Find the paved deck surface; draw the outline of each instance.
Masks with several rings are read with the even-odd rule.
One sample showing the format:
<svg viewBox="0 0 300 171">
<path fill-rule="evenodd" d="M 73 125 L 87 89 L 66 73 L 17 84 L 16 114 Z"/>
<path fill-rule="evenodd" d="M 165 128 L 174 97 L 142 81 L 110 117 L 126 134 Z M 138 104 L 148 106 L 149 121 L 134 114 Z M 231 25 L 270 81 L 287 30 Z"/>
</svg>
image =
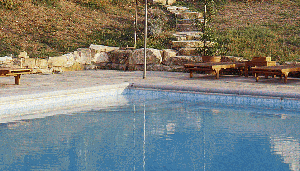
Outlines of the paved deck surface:
<svg viewBox="0 0 300 171">
<path fill-rule="evenodd" d="M 177 72 L 152 72 L 148 71 L 146 79 L 142 79 L 142 71 L 127 72 L 110 70 L 88 70 L 86 71 L 77 71 L 65 72 L 60 74 L 42 75 L 34 74 L 21 76 L 21 85 L 14 85 L 14 77 L 0 77 L 0 97 L 12 96 L 30 94 L 60 90 L 66 90 L 91 87 L 105 85 L 117 84 L 127 82 L 132 84 L 137 87 L 152 87 L 170 89 L 173 87 L 176 89 L 201 91 L 215 93 L 227 93 L 252 95 L 261 95 L 300 98 L 300 79 L 296 78 L 288 78 L 287 84 L 278 78 L 272 78 L 266 79 L 262 77 L 259 82 L 256 82 L 254 77 L 248 77 L 248 78 L 236 76 L 222 76 L 216 81 L 215 76 L 211 75 L 195 74 L 195 77 L 189 79 L 189 73 Z"/>
</svg>

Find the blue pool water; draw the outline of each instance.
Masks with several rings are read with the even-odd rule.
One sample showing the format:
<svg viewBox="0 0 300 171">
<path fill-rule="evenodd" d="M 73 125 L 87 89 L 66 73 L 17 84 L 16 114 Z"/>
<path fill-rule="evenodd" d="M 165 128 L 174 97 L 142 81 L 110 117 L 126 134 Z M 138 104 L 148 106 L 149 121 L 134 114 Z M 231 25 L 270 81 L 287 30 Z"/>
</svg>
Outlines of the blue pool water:
<svg viewBox="0 0 300 171">
<path fill-rule="evenodd" d="M 99 108 L 96 103 L 78 111 L 70 110 L 70 113 L 56 111 L 56 115 L 51 115 L 44 118 L 28 119 L 0 124 L 0 170 L 22 170 L 68 170 L 72 171 L 91 170 L 135 170 L 158 171 L 195 170 L 199 171 L 248 170 L 254 171 L 263 170 L 269 171 L 300 170 L 300 124 L 299 101 L 293 100 L 274 99 L 247 97 L 210 95 L 153 91 L 129 90 L 115 98 L 122 99 L 122 103 L 117 103 L 113 106 Z"/>
</svg>

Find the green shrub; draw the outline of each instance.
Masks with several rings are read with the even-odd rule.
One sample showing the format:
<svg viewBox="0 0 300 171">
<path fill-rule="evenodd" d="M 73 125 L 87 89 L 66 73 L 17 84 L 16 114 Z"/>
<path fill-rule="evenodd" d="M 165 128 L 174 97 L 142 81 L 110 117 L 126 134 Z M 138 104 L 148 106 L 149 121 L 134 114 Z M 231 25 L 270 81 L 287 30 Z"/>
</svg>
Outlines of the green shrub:
<svg viewBox="0 0 300 171">
<path fill-rule="evenodd" d="M 105 8 L 105 6 L 106 4 L 98 0 L 74 0 L 74 2 L 82 6 L 87 7 L 93 9 L 97 9 L 104 10 Z"/>
<path fill-rule="evenodd" d="M 31 0 L 33 4 L 38 5 L 55 6 L 58 4 L 59 0 Z"/>
<path fill-rule="evenodd" d="M 18 0 L 0 0 L 0 6 L 10 10 L 14 9 L 21 5 L 22 1 Z"/>
</svg>

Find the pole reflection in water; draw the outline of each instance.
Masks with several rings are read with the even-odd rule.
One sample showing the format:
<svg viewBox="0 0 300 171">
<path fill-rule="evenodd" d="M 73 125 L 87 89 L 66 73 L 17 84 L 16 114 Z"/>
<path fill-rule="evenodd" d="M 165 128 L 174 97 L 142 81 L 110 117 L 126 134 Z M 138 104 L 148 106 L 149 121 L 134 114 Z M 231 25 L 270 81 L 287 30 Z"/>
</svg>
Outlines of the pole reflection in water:
<svg viewBox="0 0 300 171">
<path fill-rule="evenodd" d="M 136 115 L 135 105 L 133 105 L 134 110 L 133 115 L 134 115 L 133 118 L 133 136 L 134 142 L 133 142 L 134 144 L 133 149 L 134 147 L 133 151 L 134 155 L 134 169 L 133 170 L 135 171 L 136 169 L 136 148 L 135 135 L 136 125 L 135 127 L 136 118 L 135 113 Z"/>
<path fill-rule="evenodd" d="M 146 158 L 145 154 L 146 150 L 145 149 L 146 135 L 146 116 L 145 118 L 146 114 L 145 103 L 144 105 L 144 133 L 143 148 L 143 167 L 144 171 L 146 170 L 145 167 L 146 162 L 145 161 L 145 156 Z"/>
</svg>

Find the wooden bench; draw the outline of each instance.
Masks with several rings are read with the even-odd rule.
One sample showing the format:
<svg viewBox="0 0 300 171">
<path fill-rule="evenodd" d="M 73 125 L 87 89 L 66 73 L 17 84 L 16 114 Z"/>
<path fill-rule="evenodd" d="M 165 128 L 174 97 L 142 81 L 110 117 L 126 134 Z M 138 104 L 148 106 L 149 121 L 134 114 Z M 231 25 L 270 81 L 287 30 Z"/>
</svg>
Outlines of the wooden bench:
<svg viewBox="0 0 300 171">
<path fill-rule="evenodd" d="M 20 78 L 22 74 L 28 74 L 32 73 L 32 70 L 30 69 L 24 69 L 8 68 L 0 68 L 0 77 L 4 77 L 13 76 L 15 77 L 15 84 L 18 85 L 20 84 Z"/>
<path fill-rule="evenodd" d="M 220 71 L 223 70 L 231 68 L 239 69 L 245 65 L 244 63 L 240 63 L 224 62 L 209 62 L 207 63 L 188 64 L 185 64 L 184 67 L 188 70 L 190 74 L 190 78 L 194 77 L 193 76 L 193 72 L 198 71 L 214 71 L 216 74 L 216 79 L 219 79 Z"/>
<path fill-rule="evenodd" d="M 300 72 L 300 65 L 282 65 L 278 66 L 269 66 L 253 67 L 251 68 L 256 78 L 256 82 L 258 82 L 259 78 L 260 75 L 264 75 L 266 79 L 267 78 L 271 75 L 272 76 L 279 76 L 280 78 L 284 77 L 284 83 L 287 83 L 287 78 L 289 73 L 292 72 Z"/>
</svg>

